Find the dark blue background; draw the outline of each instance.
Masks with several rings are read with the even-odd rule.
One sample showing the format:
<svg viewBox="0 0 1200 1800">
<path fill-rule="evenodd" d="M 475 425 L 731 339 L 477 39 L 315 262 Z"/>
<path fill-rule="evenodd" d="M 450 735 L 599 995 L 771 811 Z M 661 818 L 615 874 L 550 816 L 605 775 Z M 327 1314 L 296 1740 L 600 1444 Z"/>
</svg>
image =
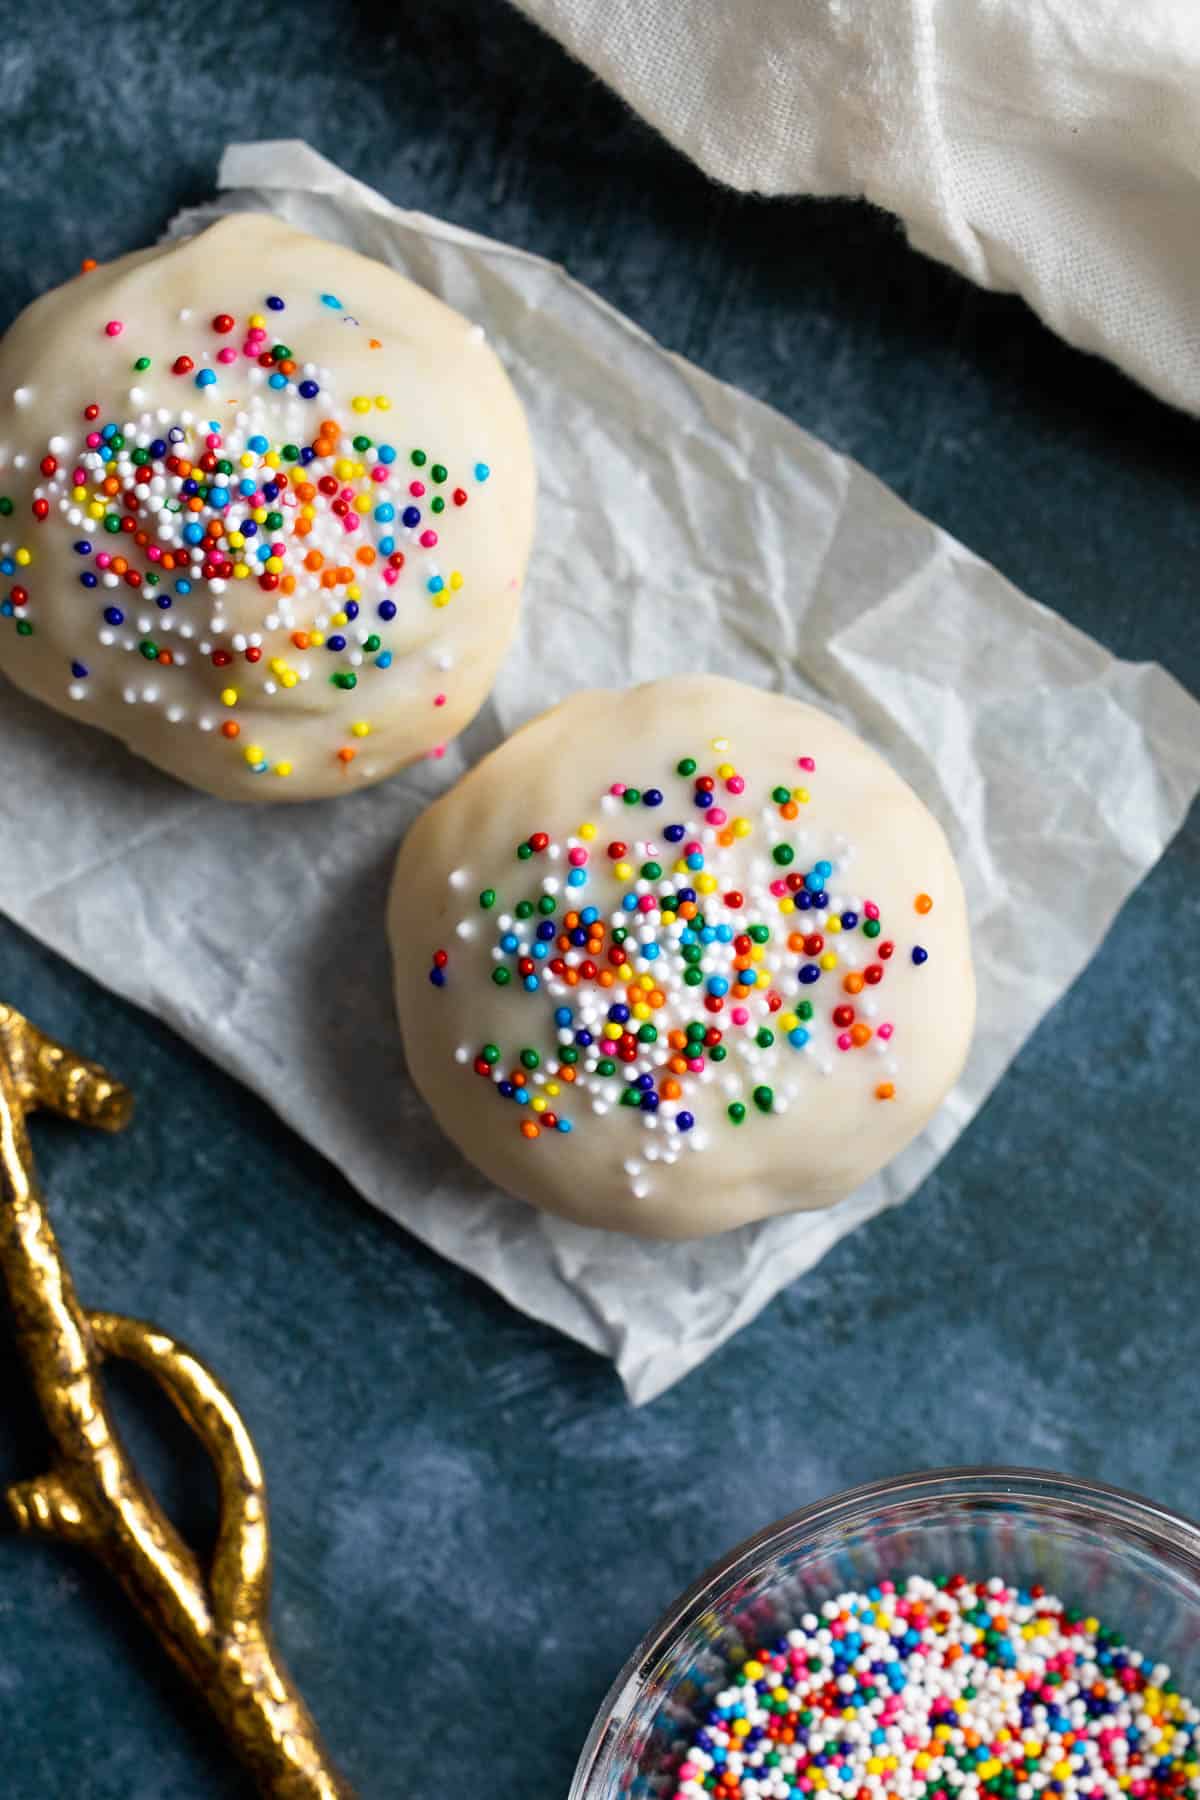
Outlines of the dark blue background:
<svg viewBox="0 0 1200 1800">
<path fill-rule="evenodd" d="M 289 1656 L 349 1774 L 370 1797 L 562 1796 L 595 1707 L 635 1638 L 700 1566 L 770 1518 L 851 1482 L 934 1462 L 1030 1461 L 1130 1485 L 1183 1509 L 1200 1510 L 1196 1191 L 1199 834 L 1195 815 L 1078 985 L 1042 1026 L 977 1122 L 913 1202 L 844 1243 L 709 1364 L 644 1412 L 629 1411 L 610 1367 L 507 1307 L 361 1204 L 329 1166 L 170 1035 L 0 924 L 0 994 L 133 1078 L 143 1102 L 135 1131 L 112 1144 L 40 1125 L 37 1142 L 56 1217 L 86 1300 L 159 1319 L 213 1360 L 240 1399 L 273 1483 L 278 1626 Z M 55 0 L 0 40 L 3 317 L 78 267 L 154 240 L 175 208 L 208 196 L 225 140 L 299 135 L 394 198 L 554 257 L 671 347 L 771 402 L 858 459 L 1024 587 L 1127 658 L 1155 658 L 1200 689 L 1198 428 L 1049 336 L 1018 300 L 984 295 L 909 252 L 895 223 L 857 204 L 761 203 L 716 191 L 547 41 L 492 0 L 438 0 L 424 7 L 62 6 Z M 0 1535 L 0 1790 L 12 1799 L 189 1800 L 244 1791 L 205 1725 L 101 1577 L 61 1552 Z M 122 1417 L 178 1518 L 200 1537 L 211 1530 L 212 1485 L 203 1465 L 132 1379 L 118 1388 Z M 1 1336 L 0 1481 L 39 1473 L 46 1453 Z"/>
</svg>

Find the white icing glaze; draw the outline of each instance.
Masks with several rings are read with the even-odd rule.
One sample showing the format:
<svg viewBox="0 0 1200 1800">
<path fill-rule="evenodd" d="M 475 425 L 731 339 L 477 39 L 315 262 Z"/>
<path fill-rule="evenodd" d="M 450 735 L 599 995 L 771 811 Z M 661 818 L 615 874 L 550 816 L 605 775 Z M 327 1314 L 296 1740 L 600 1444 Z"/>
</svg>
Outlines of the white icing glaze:
<svg viewBox="0 0 1200 1800">
<path fill-rule="evenodd" d="M 399 856 L 389 911 L 398 1006 L 412 1076 L 447 1133 L 495 1183 L 540 1207 L 592 1225 L 663 1237 L 701 1236 L 767 1215 L 835 1203 L 893 1157 L 921 1129 L 960 1072 L 973 1031 L 974 989 L 964 894 L 946 839 L 927 809 L 875 753 L 823 712 L 716 677 L 692 676 L 621 692 L 580 694 L 515 735 L 416 822 Z M 565 915 L 594 906 L 603 942 L 561 945 Z M 693 1022 L 721 1033 L 720 1045 L 671 1044 Z M 662 803 L 628 805 L 613 783 L 662 791 Z M 614 931 L 632 927 L 620 969 L 609 958 Z M 640 1081 L 652 1090 L 651 1110 L 621 1101 Z M 528 1104 L 502 1097 L 513 1073 L 523 1074 Z M 515 850 L 536 832 L 549 840 L 522 861 Z M 483 1075 L 475 1067 L 486 1045 L 502 1053 Z M 700 779 L 712 778 L 713 806 L 697 802 Z M 537 927 L 547 919 L 557 928 L 539 953 Z M 687 756 L 699 765 L 690 778 L 676 772 Z M 545 1124 L 549 1113 L 569 1121 L 568 1132 Z M 609 1017 L 613 1005 L 632 1009 L 626 1021 Z M 755 1091 L 772 1090 L 764 1111 Z"/>
<path fill-rule="evenodd" d="M 295 800 L 344 792 L 385 776 L 456 735 L 483 702 L 514 630 L 533 526 L 534 468 L 523 411 L 494 352 L 474 342 L 466 320 L 383 265 L 299 233 L 275 218 L 236 214 L 182 243 L 136 254 L 82 276 L 31 305 L 0 345 L 0 492 L 13 506 L 0 520 L 0 670 L 49 704 L 113 733 L 161 768 L 227 799 Z M 293 354 L 263 367 L 259 357 L 280 344 Z M 106 530 L 128 514 L 135 531 Z"/>
</svg>

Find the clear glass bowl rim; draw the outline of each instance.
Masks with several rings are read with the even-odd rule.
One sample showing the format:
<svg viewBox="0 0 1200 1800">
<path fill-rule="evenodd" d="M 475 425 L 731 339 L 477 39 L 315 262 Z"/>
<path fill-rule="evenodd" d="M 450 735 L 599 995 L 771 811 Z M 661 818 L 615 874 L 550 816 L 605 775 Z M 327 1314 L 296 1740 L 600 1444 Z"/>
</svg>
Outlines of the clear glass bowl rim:
<svg viewBox="0 0 1200 1800">
<path fill-rule="evenodd" d="M 964 1499 L 1061 1503 L 1099 1524 L 1105 1522 L 1146 1533 L 1193 1563 L 1200 1581 L 1200 1523 L 1127 1490 L 1030 1467 L 976 1466 L 917 1471 L 852 1487 L 784 1516 L 736 1546 L 680 1594 L 639 1642 L 612 1684 L 597 1713 L 577 1765 L 567 1800 L 584 1800 L 613 1716 L 622 1716 L 645 1677 L 667 1653 L 675 1639 L 729 1587 L 750 1573 L 761 1560 L 783 1549 L 798 1534 L 842 1522 L 885 1507 L 925 1502 L 931 1506 Z"/>
</svg>

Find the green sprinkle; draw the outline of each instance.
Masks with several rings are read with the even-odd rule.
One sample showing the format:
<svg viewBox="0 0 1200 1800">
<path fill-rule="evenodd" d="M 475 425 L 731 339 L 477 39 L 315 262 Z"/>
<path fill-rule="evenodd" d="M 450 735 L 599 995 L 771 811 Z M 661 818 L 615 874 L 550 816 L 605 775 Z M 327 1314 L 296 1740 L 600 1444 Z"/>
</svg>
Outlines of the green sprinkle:
<svg viewBox="0 0 1200 1800">
<path fill-rule="evenodd" d="M 114 434 L 108 441 L 111 448 L 118 451 L 125 447 L 125 437 L 119 432 Z"/>
<path fill-rule="evenodd" d="M 111 534 L 117 534 L 121 529 L 121 521 L 119 515 L 111 514 L 106 514 L 103 521 L 104 529 Z"/>
<path fill-rule="evenodd" d="M 17 634 L 23 637 L 31 637 L 34 633 L 34 626 L 27 620 L 22 619 L 17 622 L 16 627 Z"/>
<path fill-rule="evenodd" d="M 512 978 L 511 972 L 507 967 L 500 965 L 493 969 L 492 974 L 492 979 L 495 984 L 499 986 L 504 986 L 509 984 Z"/>
<path fill-rule="evenodd" d="M 224 475 L 228 475 L 233 473 L 233 463 L 227 459 L 220 459 L 216 466 L 218 472 Z"/>
<path fill-rule="evenodd" d="M 268 514 L 265 522 L 267 527 L 271 530 L 277 530 L 281 528 L 283 524 L 283 515 L 276 510 Z"/>
<path fill-rule="evenodd" d="M 140 447 L 134 450 L 131 461 L 136 465 L 143 466 L 151 460 L 149 451 Z"/>
<path fill-rule="evenodd" d="M 564 1064 L 573 1065 L 579 1061 L 580 1050 L 574 1045 L 562 1048 L 559 1053 L 559 1061 Z"/>
<path fill-rule="evenodd" d="M 331 678 L 331 684 L 341 689 L 349 691 L 357 687 L 357 676 L 351 672 L 341 672 L 334 674 Z"/>
<path fill-rule="evenodd" d="M 490 887 L 481 891 L 479 895 L 479 905 L 482 910 L 489 910 L 495 905 L 497 897 L 496 890 Z"/>
<path fill-rule="evenodd" d="M 515 915 L 518 919 L 525 920 L 532 916 L 534 909 L 532 903 L 527 900 L 522 900 L 517 905 L 515 909 Z"/>
<path fill-rule="evenodd" d="M 772 851 L 772 858 L 778 866 L 788 866 L 794 861 L 795 853 L 793 848 L 786 844 L 778 844 Z"/>
<path fill-rule="evenodd" d="M 696 772 L 697 766 L 695 759 L 689 757 L 681 759 L 677 766 L 677 773 L 682 777 L 690 777 Z"/>
<path fill-rule="evenodd" d="M 814 1008 L 811 1002 L 804 1000 L 799 1003 L 795 1009 L 798 1017 L 804 1021 L 810 1021 L 814 1015 Z"/>
<path fill-rule="evenodd" d="M 423 450 L 415 449 L 411 453 L 411 461 L 414 466 L 419 468 L 424 466 L 427 461 L 427 455 Z"/>
<path fill-rule="evenodd" d="M 688 1025 L 686 1034 L 688 1039 L 693 1042 L 702 1041 L 706 1033 L 706 1028 L 704 1024 L 698 1021 L 694 1021 Z"/>
<path fill-rule="evenodd" d="M 556 902 L 553 896 L 549 894 L 543 894 L 537 903 L 537 910 L 544 915 L 548 916 L 554 913 L 556 909 Z"/>
<path fill-rule="evenodd" d="M 611 1059 L 603 1058 L 597 1063 L 597 1073 L 604 1077 L 612 1077 L 616 1072 L 616 1064 Z"/>
<path fill-rule="evenodd" d="M 708 1054 L 709 1060 L 715 1063 L 719 1063 L 724 1061 L 729 1053 L 723 1044 L 717 1044 L 709 1049 Z"/>
<path fill-rule="evenodd" d="M 631 806 L 638 804 L 641 798 L 641 792 L 637 788 L 629 787 L 624 790 L 623 800 L 626 805 Z"/>
<path fill-rule="evenodd" d="M 641 866 L 641 876 L 648 880 L 658 880 L 662 874 L 661 865 L 655 861 L 648 861 Z"/>
<path fill-rule="evenodd" d="M 531 845 L 527 842 L 523 842 L 517 846 L 516 854 L 519 860 L 529 860 L 533 855 L 533 850 Z"/>
<path fill-rule="evenodd" d="M 639 1107 L 641 1100 L 641 1091 L 634 1087 L 626 1087 L 622 1092 L 620 1104 L 629 1107 Z"/>
<path fill-rule="evenodd" d="M 438 484 L 445 483 L 448 473 L 446 466 L 439 464 L 434 464 L 431 468 L 430 472 L 432 480 Z"/>
<path fill-rule="evenodd" d="M 770 929 L 762 923 L 750 926 L 748 934 L 754 942 L 761 945 L 769 941 L 770 935 Z"/>
<path fill-rule="evenodd" d="M 864 935 L 870 939 L 873 939 L 879 936 L 881 931 L 881 922 L 875 919 L 867 919 L 864 923 L 862 928 Z"/>
<path fill-rule="evenodd" d="M 13 502 L 10 496 L 5 495 L 0 497 L 0 515 L 7 516 L 11 515 L 13 511 Z"/>
<path fill-rule="evenodd" d="M 371 633 L 364 642 L 364 651 L 371 654 L 377 652 L 381 647 L 381 639 L 377 634 Z"/>
<path fill-rule="evenodd" d="M 639 1042 L 653 1045 L 658 1039 L 658 1029 L 651 1023 L 643 1023 L 637 1034 Z"/>
<path fill-rule="evenodd" d="M 499 1047 L 491 1042 L 484 1045 L 481 1051 L 481 1058 L 491 1066 L 500 1060 L 501 1053 Z"/>
<path fill-rule="evenodd" d="M 439 496 L 435 496 L 431 502 L 431 511 L 435 514 L 441 514 L 445 509 L 445 502 L 443 497 Z"/>
<path fill-rule="evenodd" d="M 775 1034 L 765 1026 L 758 1029 L 755 1040 L 758 1046 L 765 1049 L 774 1044 L 775 1040 Z"/>
<path fill-rule="evenodd" d="M 746 1109 L 744 1104 L 740 1102 L 732 1102 L 727 1108 L 728 1117 L 734 1125 L 739 1125 L 746 1119 Z"/>
<path fill-rule="evenodd" d="M 281 452 L 283 459 L 289 462 L 294 462 L 298 460 L 300 456 L 300 450 L 298 446 L 292 443 L 286 443 L 282 448 Z"/>
<path fill-rule="evenodd" d="M 527 1070 L 536 1070 L 540 1064 L 540 1057 L 537 1051 L 529 1046 L 520 1051 L 520 1061 Z"/>
<path fill-rule="evenodd" d="M 292 359 L 292 352 L 289 347 L 281 343 L 277 343 L 273 347 L 271 354 L 273 359 L 276 361 L 288 360 Z"/>
<path fill-rule="evenodd" d="M 159 654 L 159 647 L 151 640 L 143 640 L 139 645 L 139 651 L 147 661 L 156 661 Z"/>
<path fill-rule="evenodd" d="M 368 437 L 364 435 L 359 435 L 352 440 L 354 449 L 361 453 L 371 448 L 372 440 Z"/>
<path fill-rule="evenodd" d="M 612 935 L 614 943 L 618 945 L 623 944 L 626 940 L 628 936 L 628 932 L 626 928 L 622 927 L 618 927 L 613 930 Z"/>
<path fill-rule="evenodd" d="M 688 967 L 684 973 L 684 981 L 686 985 L 693 987 L 697 986 L 703 981 L 703 975 L 701 969 L 694 967 Z"/>
<path fill-rule="evenodd" d="M 761 1112 L 767 1113 L 771 1111 L 774 1099 L 773 1090 L 768 1086 L 763 1085 L 755 1088 L 752 1096 L 755 1104 Z"/>
<path fill-rule="evenodd" d="M 781 786 L 777 786 L 772 791 L 772 800 L 781 805 L 787 803 L 791 798 L 791 793 L 788 788 Z"/>
<path fill-rule="evenodd" d="M 134 361 L 133 368 L 135 372 L 143 372 L 147 370 L 151 367 L 151 359 L 147 356 L 141 356 Z"/>
</svg>

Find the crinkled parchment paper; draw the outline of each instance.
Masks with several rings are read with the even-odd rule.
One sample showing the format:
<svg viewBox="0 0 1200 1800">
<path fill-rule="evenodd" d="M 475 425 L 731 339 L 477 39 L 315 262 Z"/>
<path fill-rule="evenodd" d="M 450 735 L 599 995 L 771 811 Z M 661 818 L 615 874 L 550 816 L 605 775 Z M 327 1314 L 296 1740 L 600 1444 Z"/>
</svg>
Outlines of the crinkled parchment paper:
<svg viewBox="0 0 1200 1800">
<path fill-rule="evenodd" d="M 262 1096 L 379 1207 L 523 1308 L 614 1358 L 633 1400 L 647 1401 L 692 1368 L 855 1225 L 909 1195 L 966 1126 L 1028 1034 L 1096 950 L 1119 905 L 1159 857 L 1200 784 L 1200 707 L 1159 667 L 1126 665 L 1013 587 L 865 473 L 765 406 L 672 356 L 554 265 L 390 204 L 298 143 L 232 146 L 222 163 L 219 204 L 175 223 L 182 231 L 229 207 L 265 208 L 393 264 L 483 325 L 507 362 L 531 415 L 541 466 L 540 526 L 522 633 L 483 716 L 448 753 L 374 790 L 312 807 L 237 810 L 173 784 L 102 736 L 42 710 L 5 685 L 0 693 L 0 907 L 45 943 L 166 1021 Z M 943 820 L 962 864 L 974 921 L 979 981 L 979 1033 L 965 1077 L 924 1134 L 883 1173 L 830 1212 L 784 1217 L 699 1244 L 649 1245 L 550 1220 L 492 1190 L 443 1139 L 407 1082 L 392 1016 L 383 902 L 402 832 L 430 798 L 532 714 L 580 685 L 617 684 L 697 667 L 725 670 L 828 706 L 879 746 Z"/>
</svg>

